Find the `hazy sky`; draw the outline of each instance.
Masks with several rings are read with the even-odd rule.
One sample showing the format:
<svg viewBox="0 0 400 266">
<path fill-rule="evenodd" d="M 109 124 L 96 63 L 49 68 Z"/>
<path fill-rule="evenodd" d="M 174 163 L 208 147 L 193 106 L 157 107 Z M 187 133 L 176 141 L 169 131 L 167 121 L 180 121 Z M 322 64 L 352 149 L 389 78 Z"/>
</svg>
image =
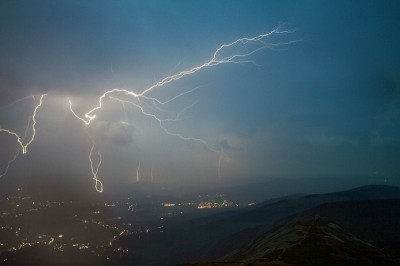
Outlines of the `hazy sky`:
<svg viewBox="0 0 400 266">
<path fill-rule="evenodd" d="M 296 32 L 282 37 L 282 41 L 302 40 L 285 47 L 261 50 L 250 57 L 256 64 L 227 64 L 207 69 L 168 85 L 153 95 L 164 100 L 178 93 L 200 87 L 164 108 L 164 116 L 173 116 L 183 110 L 181 122 L 167 124 L 170 130 L 191 137 L 204 139 L 213 149 L 223 149 L 227 155 L 221 158 L 221 176 L 217 177 L 219 154 L 209 150 L 199 142 L 186 141 L 164 134 L 155 121 L 144 117 L 132 106 L 109 101 L 88 130 L 95 140 L 104 160 L 99 173 L 105 184 L 113 182 L 133 182 L 139 162 L 141 178 L 149 180 L 152 168 L 155 179 L 162 183 L 205 183 L 220 179 L 228 181 L 262 176 L 279 177 L 297 177 L 339 175 L 360 175 L 368 177 L 397 176 L 400 168 L 400 1 L 140 1 L 10 1 L 0 1 L 0 106 L 0 126 L 23 133 L 33 102 L 30 98 L 12 105 L 6 104 L 32 94 L 50 93 L 38 115 L 37 136 L 27 155 L 19 157 L 10 170 L 10 177 L 23 175 L 30 176 L 51 175 L 66 178 L 91 178 L 88 156 L 91 145 L 81 123 L 69 113 L 67 98 L 73 99 L 77 112 L 83 114 L 94 106 L 102 92 L 112 88 L 122 88 L 139 92 L 165 77 L 208 61 L 218 46 L 242 37 L 253 36 L 270 31 L 280 25 Z M 16 146 L 15 139 L 0 133 L 0 170 L 4 169 Z"/>
</svg>

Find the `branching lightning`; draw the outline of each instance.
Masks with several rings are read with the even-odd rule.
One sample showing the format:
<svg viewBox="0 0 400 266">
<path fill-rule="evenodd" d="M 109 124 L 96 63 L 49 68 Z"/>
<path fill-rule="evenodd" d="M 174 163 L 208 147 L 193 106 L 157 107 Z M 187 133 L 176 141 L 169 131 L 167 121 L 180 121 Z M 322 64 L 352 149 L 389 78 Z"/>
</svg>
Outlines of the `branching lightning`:
<svg viewBox="0 0 400 266">
<path fill-rule="evenodd" d="M 7 165 L 5 169 L 1 175 L 0 173 L 0 178 L 6 175 L 8 175 L 7 174 L 12 163 L 17 159 L 20 154 L 20 145 L 18 144 L 16 148 L 16 151 L 14 155 L 7 163 Z M 27 126 L 26 126 L 23 139 L 22 140 L 24 141 L 28 133 L 28 132 L 30 125 L 31 120 L 28 120 Z M 34 99 L 32 100 L 35 100 L 33 96 L 30 96 Z"/>
<path fill-rule="evenodd" d="M 12 163 L 16 160 L 20 153 L 20 147 L 18 144 L 16 152 L 12 158 L 13 159 L 10 159 L 7 163 L 6 167 L 2 174 L 0 174 L 0 178 L 1 178 L 6 175 L 7 175 L 7 174 Z"/>
<path fill-rule="evenodd" d="M 0 128 L 0 132 L 4 132 L 15 137 L 17 142 L 17 148 L 16 152 L 12 158 L 12 159 L 8 161 L 7 165 L 4 171 L 0 176 L 0 178 L 6 175 L 8 175 L 7 174 L 12 163 L 15 161 L 22 151 L 22 154 L 26 154 L 28 150 L 29 145 L 32 143 L 36 135 L 36 126 L 37 122 L 36 120 L 36 116 L 38 109 L 42 106 L 44 97 L 48 94 L 44 94 L 40 96 L 40 98 L 39 103 L 34 107 L 33 113 L 30 120 L 29 120 L 22 139 L 21 138 L 17 133 L 7 129 Z M 25 144 L 24 144 L 28 131 L 31 122 L 29 121 L 32 121 L 32 135 L 29 141 Z M 30 97 L 25 97 L 16 101 L 11 104 L 13 104 L 26 99 L 32 97 L 35 102 L 35 96 L 28 96 Z"/>
<path fill-rule="evenodd" d="M 173 117 L 165 118 L 158 115 L 163 109 L 162 107 L 172 103 L 176 100 L 199 89 L 198 87 L 173 95 L 169 99 L 161 100 L 151 95 L 156 91 L 164 87 L 168 84 L 194 74 L 202 70 L 224 64 L 254 63 L 250 58 L 250 56 L 264 49 L 279 47 L 291 44 L 298 41 L 278 42 L 269 42 L 268 40 L 272 35 L 287 34 L 293 31 L 282 30 L 280 26 L 271 31 L 254 37 L 241 38 L 229 43 L 219 46 L 214 52 L 209 60 L 202 64 L 166 77 L 139 92 L 131 91 L 127 89 L 114 88 L 103 93 L 98 99 L 97 105 L 82 115 L 78 114 L 75 110 L 71 99 L 68 99 L 69 109 L 73 116 L 83 123 L 84 127 L 89 127 L 96 118 L 96 114 L 105 104 L 104 100 L 108 99 L 122 103 L 123 107 L 127 104 L 134 106 L 142 115 L 156 121 L 162 131 L 171 136 L 187 141 L 193 141 L 201 144 L 212 152 L 219 153 L 218 164 L 218 175 L 221 176 L 221 164 L 226 155 L 223 151 L 217 148 L 202 139 L 185 135 L 168 129 L 167 124 L 178 121 L 183 119 L 182 115 L 185 110 L 192 107 L 195 103 L 187 107 Z M 0 132 L 4 132 L 15 137 L 19 147 L 16 154 L 7 166 L 5 173 L 6 174 L 10 165 L 18 156 L 21 150 L 22 154 L 26 154 L 29 146 L 34 140 L 36 131 L 35 127 L 37 123 L 36 118 L 37 111 L 42 105 L 43 100 L 47 93 L 40 96 L 40 101 L 35 108 L 32 117 L 32 136 L 25 144 L 18 134 L 10 130 L 0 128 Z M 91 148 L 89 154 L 89 158 L 92 177 L 95 182 L 95 189 L 99 192 L 103 192 L 103 185 L 98 176 L 99 171 L 102 161 L 102 157 L 100 151 L 96 149 L 94 140 L 85 128 L 85 130 L 91 141 Z M 140 179 L 140 161 L 136 171 L 136 179 L 138 183 Z M 154 183 L 153 168 L 150 173 L 152 182 Z"/>
<path fill-rule="evenodd" d="M 93 159 L 93 153 L 95 149 L 95 143 L 93 139 L 90 134 L 86 131 L 86 132 L 88 136 L 91 141 L 92 145 L 89 154 L 89 158 L 92 176 L 92 178 L 95 182 L 95 187 L 96 191 L 101 192 L 103 192 L 103 186 L 102 182 L 98 179 L 98 174 L 102 161 L 102 157 L 100 152 L 98 150 L 97 153 L 97 164 L 94 157 Z"/>
<path fill-rule="evenodd" d="M 84 114 L 84 118 L 76 114 L 73 110 L 71 101 L 69 99 L 70 109 L 74 116 L 79 119 L 87 125 L 88 125 L 97 117 L 93 113 L 102 108 L 103 104 L 103 99 L 107 96 L 116 92 L 125 94 L 136 98 L 150 100 L 160 102 L 160 101 L 152 97 L 146 96 L 152 91 L 174 81 L 181 79 L 186 76 L 191 75 L 201 70 L 222 64 L 235 63 L 248 63 L 253 61 L 244 59 L 263 49 L 292 44 L 297 41 L 270 43 L 265 40 L 273 34 L 281 34 L 292 33 L 292 31 L 282 30 L 280 26 L 267 33 L 258 35 L 259 36 L 248 38 L 241 38 L 227 44 L 224 44 L 217 48 L 210 60 L 203 64 L 167 77 L 166 77 L 147 88 L 140 93 L 136 93 L 125 89 L 119 89 L 117 88 L 107 91 L 100 96 L 98 101 L 98 105 Z M 247 44 L 260 44 L 260 46 L 248 52 L 234 54 L 223 56 L 222 54 L 226 49 L 241 45 L 245 45 Z M 176 97 L 172 97 L 171 99 L 176 99 Z"/>
<path fill-rule="evenodd" d="M 30 140 L 25 144 L 23 144 L 23 140 L 21 140 L 21 137 L 16 133 L 10 130 L 6 129 L 0 128 L 0 132 L 4 132 L 9 134 L 15 137 L 18 143 L 22 149 L 22 154 L 26 154 L 28 146 L 32 143 L 35 137 L 36 133 L 36 125 L 37 123 L 36 118 L 37 110 L 41 107 L 43 103 L 43 98 L 48 94 L 42 94 L 40 98 L 39 103 L 34 109 L 34 111 L 32 117 L 33 124 L 32 125 L 32 135 Z"/>
</svg>

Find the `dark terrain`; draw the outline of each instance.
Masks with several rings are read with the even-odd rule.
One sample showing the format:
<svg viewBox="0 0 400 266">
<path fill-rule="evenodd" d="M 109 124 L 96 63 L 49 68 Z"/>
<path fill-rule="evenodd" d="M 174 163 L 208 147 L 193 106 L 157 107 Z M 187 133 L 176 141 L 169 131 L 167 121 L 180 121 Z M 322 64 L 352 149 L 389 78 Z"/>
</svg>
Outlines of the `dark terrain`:
<svg viewBox="0 0 400 266">
<path fill-rule="evenodd" d="M 3 226 L 1 243 L 15 238 L 14 234 L 23 235 L 20 239 L 33 238 L 29 243 L 14 245 L 15 249 L 3 250 L 0 256 L 2 265 L 170 265 L 195 263 L 202 265 L 399 265 L 400 235 L 400 187 L 374 185 L 333 193 L 305 195 L 300 194 L 269 200 L 246 208 L 244 203 L 233 205 L 226 195 L 218 194 L 212 197 L 204 195 L 184 198 L 169 198 L 163 195 L 115 200 L 101 199 L 82 201 L 55 201 L 41 209 L 32 211 L 31 198 L 26 199 L 22 196 L 12 197 L 2 201 L 4 208 L 12 208 L 1 219 Z M 222 208 L 205 210 L 201 208 L 208 205 Z M 41 228 L 41 238 L 33 233 Z M 15 226 L 9 229 L 9 223 Z M 182 204 L 191 201 L 189 205 Z"/>
<path fill-rule="evenodd" d="M 400 265 L 398 254 L 400 246 L 400 223 L 398 219 L 400 212 L 400 199 L 395 199 L 384 200 L 350 201 L 324 204 L 307 212 L 292 218 L 280 225 L 262 234 L 245 246 L 228 255 L 223 259 L 228 261 L 263 262 L 280 262 L 292 265 Z"/>
</svg>

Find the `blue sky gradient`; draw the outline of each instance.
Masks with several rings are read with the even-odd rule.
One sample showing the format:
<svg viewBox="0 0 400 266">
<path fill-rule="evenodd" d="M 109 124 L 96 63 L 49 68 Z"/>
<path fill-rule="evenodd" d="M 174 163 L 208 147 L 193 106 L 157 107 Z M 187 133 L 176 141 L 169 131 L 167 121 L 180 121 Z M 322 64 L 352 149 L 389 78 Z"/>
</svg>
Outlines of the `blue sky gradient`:
<svg viewBox="0 0 400 266">
<path fill-rule="evenodd" d="M 139 92 L 166 76 L 201 64 L 210 59 L 217 46 L 241 37 L 254 36 L 271 30 L 280 25 L 295 32 L 281 40 L 302 40 L 288 46 L 260 51 L 250 58 L 257 64 L 230 64 L 208 69 L 169 85 L 157 92 L 157 97 L 163 98 L 179 91 L 201 87 L 193 93 L 184 97 L 168 108 L 168 112 L 178 111 L 195 103 L 186 113 L 188 118 L 172 125 L 170 129 L 186 135 L 204 139 L 217 149 L 223 148 L 227 156 L 223 158 L 220 179 L 249 181 L 254 177 L 360 176 L 397 179 L 400 168 L 400 19 L 400 1 L 151 1 L 0 1 L 0 106 L 27 95 L 49 93 L 49 99 L 39 116 L 38 135 L 28 155 L 16 162 L 10 175 L 34 174 L 55 174 L 61 171 L 72 176 L 89 177 L 87 157 L 89 145 L 81 126 L 67 110 L 65 100 L 71 96 L 77 103 L 77 109 L 83 112 L 96 103 L 97 97 L 110 88 L 125 88 Z M 217 178 L 218 156 L 200 144 L 181 140 L 165 135 L 154 122 L 145 119 L 132 109 L 124 110 L 121 104 L 111 103 L 99 115 L 99 121 L 89 129 L 95 135 L 104 158 L 101 174 L 104 182 L 131 182 L 138 163 L 142 161 L 144 177 L 153 169 L 161 183 L 213 183 Z M 0 125 L 22 131 L 32 102 L 24 102 L 0 109 Z M 13 140 L 0 134 L 0 164 L 1 170 L 12 154 Z"/>
</svg>

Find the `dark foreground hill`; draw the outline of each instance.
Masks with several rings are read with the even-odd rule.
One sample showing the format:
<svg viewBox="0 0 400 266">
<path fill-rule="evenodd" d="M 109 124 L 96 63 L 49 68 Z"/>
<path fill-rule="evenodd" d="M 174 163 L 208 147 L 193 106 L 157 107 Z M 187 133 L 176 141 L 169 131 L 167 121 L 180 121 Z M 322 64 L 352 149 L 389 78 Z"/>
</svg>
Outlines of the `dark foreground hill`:
<svg viewBox="0 0 400 266">
<path fill-rule="evenodd" d="M 137 251 L 140 257 L 134 255 L 126 257 L 125 263 L 135 259 L 140 263 L 152 265 L 167 265 L 183 263 L 192 263 L 202 261 L 216 261 L 225 255 L 230 254 L 244 245 L 248 244 L 261 234 L 270 230 L 285 219 L 310 210 L 323 204 L 346 201 L 355 201 L 400 198 L 400 188 L 388 186 L 367 186 L 341 192 L 293 197 L 270 201 L 242 210 L 195 220 L 182 224 L 177 227 L 167 227 L 162 235 L 148 235 L 140 241 L 127 237 L 121 241 L 122 245 Z"/>
<path fill-rule="evenodd" d="M 279 225 L 257 236 L 253 241 L 226 255 L 217 262 L 200 263 L 196 265 L 303 265 L 400 265 L 399 251 L 400 245 L 400 199 L 349 201 L 323 204 L 317 207 L 286 219 Z"/>
<path fill-rule="evenodd" d="M 250 243 L 223 258 L 228 261 L 240 261 L 248 263 L 285 263 L 291 265 L 400 265 L 398 254 L 400 243 L 400 200 L 394 198 L 393 200 L 361 201 L 351 201 L 325 204 L 303 214 L 294 217 L 288 221 L 262 234 Z"/>
</svg>

